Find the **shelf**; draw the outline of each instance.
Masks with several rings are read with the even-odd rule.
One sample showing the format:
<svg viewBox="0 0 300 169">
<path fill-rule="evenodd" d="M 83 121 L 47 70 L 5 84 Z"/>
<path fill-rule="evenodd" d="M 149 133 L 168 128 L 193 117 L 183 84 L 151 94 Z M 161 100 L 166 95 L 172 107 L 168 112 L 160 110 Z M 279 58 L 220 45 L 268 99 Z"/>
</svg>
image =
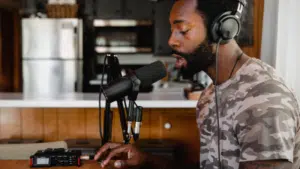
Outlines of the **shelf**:
<svg viewBox="0 0 300 169">
<path fill-rule="evenodd" d="M 106 20 L 96 19 L 93 24 L 95 28 L 96 27 L 125 27 L 142 26 L 149 26 L 153 25 L 153 22 L 150 20 L 122 20 L 124 19 L 117 20 L 119 19 L 113 20 Z"/>
<path fill-rule="evenodd" d="M 126 47 L 128 46 L 124 47 L 120 46 L 116 47 L 103 47 L 97 46 L 99 47 L 95 47 L 95 51 L 98 53 L 147 53 L 152 52 L 152 49 L 150 48 L 134 47 Z"/>
</svg>

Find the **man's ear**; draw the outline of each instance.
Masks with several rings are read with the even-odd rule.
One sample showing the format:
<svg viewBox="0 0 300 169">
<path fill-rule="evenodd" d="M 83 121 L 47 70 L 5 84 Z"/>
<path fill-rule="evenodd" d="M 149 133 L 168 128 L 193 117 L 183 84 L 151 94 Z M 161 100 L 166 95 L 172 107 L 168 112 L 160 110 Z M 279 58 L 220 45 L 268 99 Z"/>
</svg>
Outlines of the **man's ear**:
<svg viewBox="0 0 300 169">
<path fill-rule="evenodd" d="M 217 44 L 216 43 L 212 43 L 210 44 L 209 44 L 208 48 L 210 49 L 213 54 L 217 54 L 216 53 Z"/>
</svg>

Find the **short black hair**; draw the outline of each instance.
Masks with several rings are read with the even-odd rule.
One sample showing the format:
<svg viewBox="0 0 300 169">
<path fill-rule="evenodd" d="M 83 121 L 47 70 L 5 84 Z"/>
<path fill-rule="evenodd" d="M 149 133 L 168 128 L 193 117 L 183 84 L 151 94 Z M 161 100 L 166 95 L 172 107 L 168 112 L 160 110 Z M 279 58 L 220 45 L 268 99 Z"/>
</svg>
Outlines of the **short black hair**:
<svg viewBox="0 0 300 169">
<path fill-rule="evenodd" d="M 223 13 L 229 11 L 235 12 L 237 9 L 239 1 L 237 0 L 197 0 L 197 6 L 195 10 L 196 10 L 201 14 L 204 16 L 204 20 L 206 27 L 208 30 L 209 31 L 213 22 L 216 18 L 217 17 Z M 245 16 L 245 12 L 243 12 L 241 18 L 241 23 Z M 210 35 L 208 32 L 208 37 L 210 40 Z M 178 1 L 180 0 L 175 0 L 175 2 Z"/>
<path fill-rule="evenodd" d="M 196 10 L 205 16 L 205 18 L 207 22 L 207 24 L 212 23 L 215 18 L 221 14 L 228 11 L 236 11 L 238 4 L 239 1 L 237 0 L 197 0 L 197 5 Z M 178 1 L 180 0 L 175 0 L 175 2 Z"/>
<path fill-rule="evenodd" d="M 215 18 L 219 16 L 221 14 L 228 11 L 236 11 L 238 4 L 238 0 L 197 0 L 197 5 L 196 10 L 204 15 L 206 23 L 206 24 L 211 25 Z"/>
</svg>

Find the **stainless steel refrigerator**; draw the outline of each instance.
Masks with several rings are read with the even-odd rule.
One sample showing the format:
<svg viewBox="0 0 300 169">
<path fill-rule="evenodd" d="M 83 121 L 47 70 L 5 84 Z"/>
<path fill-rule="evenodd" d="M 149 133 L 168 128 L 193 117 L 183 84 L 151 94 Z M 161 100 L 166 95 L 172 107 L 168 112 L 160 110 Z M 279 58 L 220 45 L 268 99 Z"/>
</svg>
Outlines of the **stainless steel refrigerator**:
<svg viewBox="0 0 300 169">
<path fill-rule="evenodd" d="M 82 20 L 78 19 L 56 19 L 34 18 L 29 18 L 27 19 L 22 19 L 22 67 L 23 89 L 23 93 L 28 95 L 51 96 L 56 96 L 60 94 L 67 93 L 81 92 L 82 88 L 82 69 L 83 65 L 82 48 Z"/>
</svg>

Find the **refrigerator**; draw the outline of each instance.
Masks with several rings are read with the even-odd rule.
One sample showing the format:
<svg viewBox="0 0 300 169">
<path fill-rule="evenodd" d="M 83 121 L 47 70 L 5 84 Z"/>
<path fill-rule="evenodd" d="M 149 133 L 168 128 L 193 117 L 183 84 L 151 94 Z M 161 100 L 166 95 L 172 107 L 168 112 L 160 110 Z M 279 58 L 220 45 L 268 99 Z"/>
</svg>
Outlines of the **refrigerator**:
<svg viewBox="0 0 300 169">
<path fill-rule="evenodd" d="M 55 96 L 67 93 L 81 92 L 82 90 L 83 65 L 82 34 L 83 31 L 82 20 L 78 19 L 59 19 L 37 18 L 27 18 L 22 20 L 22 70 L 23 90 L 23 94 L 27 95 L 50 96 Z"/>
</svg>

